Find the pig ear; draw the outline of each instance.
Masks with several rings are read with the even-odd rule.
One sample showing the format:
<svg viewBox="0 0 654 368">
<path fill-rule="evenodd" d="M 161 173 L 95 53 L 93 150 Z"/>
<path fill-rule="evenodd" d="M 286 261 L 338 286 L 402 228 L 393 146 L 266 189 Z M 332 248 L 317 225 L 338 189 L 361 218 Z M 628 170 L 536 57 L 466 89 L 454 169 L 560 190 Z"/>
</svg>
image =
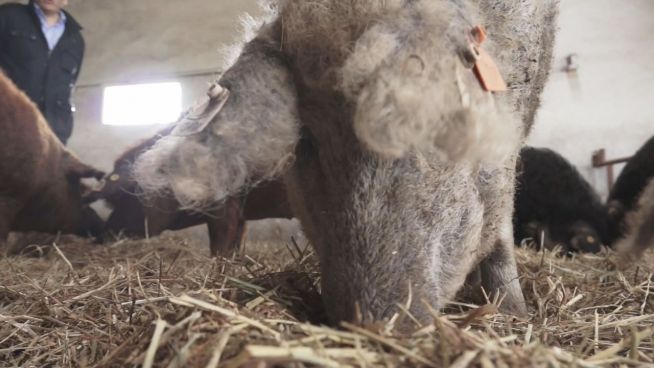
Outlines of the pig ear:
<svg viewBox="0 0 654 368">
<path fill-rule="evenodd" d="M 67 151 L 64 155 L 62 164 L 64 171 L 68 177 L 77 178 L 77 179 L 84 178 L 94 178 L 100 180 L 105 176 L 104 172 L 82 162 L 72 153 Z"/>
</svg>

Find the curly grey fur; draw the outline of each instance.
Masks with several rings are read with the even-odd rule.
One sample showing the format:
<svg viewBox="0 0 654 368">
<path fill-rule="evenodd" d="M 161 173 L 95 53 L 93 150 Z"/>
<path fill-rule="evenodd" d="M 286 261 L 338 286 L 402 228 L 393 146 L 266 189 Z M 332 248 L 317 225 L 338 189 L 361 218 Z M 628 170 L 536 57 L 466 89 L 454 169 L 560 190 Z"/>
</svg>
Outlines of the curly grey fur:
<svg viewBox="0 0 654 368">
<path fill-rule="evenodd" d="M 247 185 L 248 179 L 280 173 L 279 162 L 292 155 L 296 160 L 283 172 L 291 205 L 318 254 L 321 262 L 323 297 L 331 320 L 379 319 L 392 317 L 396 303 L 404 302 L 412 295 L 411 312 L 420 320 L 428 317 L 422 299 L 439 309 L 458 291 L 468 274 L 478 265 L 486 291 L 507 291 L 502 310 L 522 314 L 526 311 L 515 268 L 511 220 L 513 203 L 515 158 L 524 137 L 529 131 L 549 69 L 554 35 L 556 0 L 286 0 L 277 2 L 277 13 L 262 27 L 221 81 L 235 95 L 206 131 L 192 138 L 180 138 L 170 149 L 155 147 L 148 155 L 156 160 L 140 162 L 140 180 L 153 190 L 171 187 L 180 201 L 193 204 L 220 198 Z M 483 92 L 471 71 L 461 62 L 468 49 L 467 33 L 476 24 L 485 24 L 490 39 L 482 46 L 494 57 L 509 86 L 509 92 L 493 95 Z"/>
<path fill-rule="evenodd" d="M 142 155 L 135 165 L 135 178 L 147 193 L 171 189 L 184 208 L 200 208 L 220 201 L 228 196 L 236 194 L 245 187 L 279 175 L 292 159 L 292 150 L 298 138 L 298 128 L 296 98 L 291 76 L 278 54 L 277 45 L 265 37 L 258 37 L 246 46 L 235 63 L 220 79 L 220 84 L 231 92 L 228 102 L 206 131 L 190 137 L 167 136 L 158 141 L 153 148 Z"/>
</svg>

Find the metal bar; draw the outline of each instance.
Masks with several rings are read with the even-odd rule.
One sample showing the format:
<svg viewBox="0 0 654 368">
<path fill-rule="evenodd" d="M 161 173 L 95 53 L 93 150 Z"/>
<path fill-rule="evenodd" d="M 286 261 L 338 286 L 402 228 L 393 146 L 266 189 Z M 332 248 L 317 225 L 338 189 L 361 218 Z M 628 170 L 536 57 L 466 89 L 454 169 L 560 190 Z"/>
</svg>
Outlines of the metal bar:
<svg viewBox="0 0 654 368">
<path fill-rule="evenodd" d="M 593 165 L 596 167 L 609 166 L 613 166 L 613 165 L 627 162 L 632 157 L 623 157 L 625 158 L 611 159 L 613 160 L 604 161 L 601 163 L 597 165 Z"/>
<path fill-rule="evenodd" d="M 608 160 L 606 158 L 606 149 L 599 149 L 593 153 L 592 158 L 592 166 L 596 168 L 605 167 L 607 168 L 607 187 L 610 191 L 613 185 L 614 175 L 613 165 L 627 162 L 632 157 L 627 157 Z"/>
</svg>

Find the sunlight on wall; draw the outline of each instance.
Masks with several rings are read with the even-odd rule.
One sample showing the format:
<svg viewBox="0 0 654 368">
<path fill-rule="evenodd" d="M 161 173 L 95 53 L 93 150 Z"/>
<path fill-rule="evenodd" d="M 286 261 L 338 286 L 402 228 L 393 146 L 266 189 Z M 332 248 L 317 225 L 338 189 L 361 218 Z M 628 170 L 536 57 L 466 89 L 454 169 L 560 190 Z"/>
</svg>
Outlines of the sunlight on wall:
<svg viewBox="0 0 654 368">
<path fill-rule="evenodd" d="M 180 83 L 174 82 L 164 83 L 138 84 L 105 87 L 103 97 L 102 120 L 103 125 L 119 125 L 123 126 L 163 124 L 172 123 L 178 119 L 182 110 L 182 88 Z"/>
</svg>

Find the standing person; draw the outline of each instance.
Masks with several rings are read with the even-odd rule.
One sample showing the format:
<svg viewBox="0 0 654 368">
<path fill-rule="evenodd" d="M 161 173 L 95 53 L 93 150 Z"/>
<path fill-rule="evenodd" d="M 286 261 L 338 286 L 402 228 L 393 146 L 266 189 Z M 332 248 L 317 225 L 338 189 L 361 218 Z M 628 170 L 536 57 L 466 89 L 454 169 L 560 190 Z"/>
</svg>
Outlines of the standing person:
<svg viewBox="0 0 654 368">
<path fill-rule="evenodd" d="M 68 0 L 30 0 L 27 5 L 15 3 L 0 5 L 0 67 L 8 77 L 34 101 L 44 115 L 57 137 L 65 144 L 71 135 L 73 127 L 73 115 L 70 98 L 81 67 L 85 47 L 80 26 L 69 13 L 61 9 L 68 4 Z"/>
</svg>

